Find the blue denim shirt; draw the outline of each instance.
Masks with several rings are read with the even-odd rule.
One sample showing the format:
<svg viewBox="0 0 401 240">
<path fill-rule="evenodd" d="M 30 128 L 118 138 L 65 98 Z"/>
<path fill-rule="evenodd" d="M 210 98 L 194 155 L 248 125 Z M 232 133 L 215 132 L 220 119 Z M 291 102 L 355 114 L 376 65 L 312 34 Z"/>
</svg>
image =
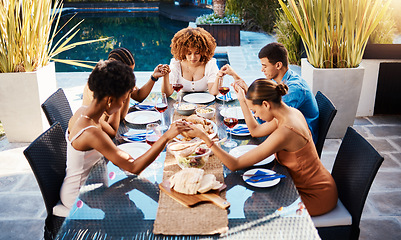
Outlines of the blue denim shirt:
<svg viewBox="0 0 401 240">
<path fill-rule="evenodd" d="M 301 111 L 305 118 L 313 137 L 314 142 L 316 143 L 318 135 L 318 128 L 319 112 L 317 103 L 315 97 L 312 92 L 306 81 L 297 74 L 290 69 L 286 73 L 283 77 L 282 82 L 288 86 L 288 93 L 282 97 L 283 102 L 290 106 L 295 108 Z"/>
</svg>

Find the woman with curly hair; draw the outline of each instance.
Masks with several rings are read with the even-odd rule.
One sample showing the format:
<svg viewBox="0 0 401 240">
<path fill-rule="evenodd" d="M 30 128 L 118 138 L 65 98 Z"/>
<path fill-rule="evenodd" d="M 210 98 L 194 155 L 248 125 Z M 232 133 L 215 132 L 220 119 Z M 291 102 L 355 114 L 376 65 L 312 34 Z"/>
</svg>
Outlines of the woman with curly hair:
<svg viewBox="0 0 401 240">
<path fill-rule="evenodd" d="M 336 206 L 338 197 L 336 185 L 331 175 L 323 165 L 319 158 L 309 129 L 306 121 L 302 113 L 298 110 L 288 106 L 282 101 L 282 96 L 288 93 L 288 86 L 283 83 L 278 84 L 272 80 L 264 79 L 257 79 L 250 86 L 246 94 L 242 88 L 236 84 L 234 85 L 245 119 L 247 125 L 251 124 L 257 126 L 259 131 L 264 131 L 262 132 L 269 137 L 253 150 L 248 152 L 237 158 L 231 155 L 214 143 L 206 134 L 194 127 L 188 134 L 201 138 L 210 147 L 213 152 L 229 169 L 233 171 L 252 166 L 275 153 L 276 158 L 279 163 L 287 168 L 304 203 L 310 215 L 314 216 L 323 214 L 329 212 Z M 260 118 L 266 122 L 264 126 L 258 125 L 251 111 L 253 111 L 255 116 Z"/>
<path fill-rule="evenodd" d="M 170 71 L 168 64 L 158 64 L 155 68 L 148 81 L 139 89 L 136 85 L 122 107 L 119 111 L 109 117 L 104 115 L 101 119 L 101 122 L 105 130 L 111 138 L 115 137 L 119 126 L 120 120 L 124 118 L 128 112 L 129 106 L 129 102 L 130 98 L 140 102 L 147 98 L 157 80 L 164 75 Z M 135 61 L 132 53 L 126 48 L 120 47 L 122 48 L 116 48 L 111 51 L 108 56 L 108 60 L 117 61 L 121 62 L 125 64 L 134 70 L 135 66 Z M 87 83 L 84 88 L 82 105 L 87 106 L 92 102 L 93 98 L 93 92 L 89 88 Z"/>
<path fill-rule="evenodd" d="M 218 93 L 219 82 L 217 76 L 218 71 L 219 71 L 216 60 L 213 56 L 216 46 L 216 42 L 212 35 L 202 28 L 196 27 L 197 28 L 187 27 L 177 32 L 174 36 L 171 42 L 171 52 L 174 58 L 171 60 L 170 65 L 171 73 L 164 75 L 165 80 L 162 85 L 162 92 L 169 96 L 174 92 L 171 84 L 179 83 L 183 85 L 183 92 L 188 92 L 209 91 L 210 94 L 217 95 Z"/>
<path fill-rule="evenodd" d="M 178 135 L 181 131 L 190 129 L 184 122 L 175 122 L 170 127 L 152 146 L 146 153 L 136 159 L 120 149 L 114 144 L 112 140 L 104 130 L 100 122 L 100 118 L 105 114 L 112 115 L 121 109 L 135 85 L 135 78 L 134 74 L 129 66 L 119 61 L 112 61 L 108 60 L 99 62 L 90 75 L 88 81 L 89 88 L 93 93 L 93 101 L 87 106 L 81 106 L 74 114 L 70 120 L 68 128 L 66 132 L 67 150 L 67 163 L 66 174 L 60 192 L 60 202 L 53 208 L 53 214 L 62 217 L 66 217 L 74 203 L 79 193 L 80 188 L 85 182 L 91 169 L 103 156 L 114 164 L 122 169 L 135 174 L 139 174 L 157 158 L 168 142 Z"/>
</svg>

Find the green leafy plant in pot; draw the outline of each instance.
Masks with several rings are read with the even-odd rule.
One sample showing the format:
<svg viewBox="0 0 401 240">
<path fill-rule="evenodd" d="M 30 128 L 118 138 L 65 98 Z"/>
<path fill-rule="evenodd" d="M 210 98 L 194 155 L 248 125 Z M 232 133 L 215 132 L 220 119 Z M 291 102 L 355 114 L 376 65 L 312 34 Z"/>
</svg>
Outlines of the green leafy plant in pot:
<svg viewBox="0 0 401 240">
<path fill-rule="evenodd" d="M 0 30 L 1 34 L 0 43 L 0 118 L 2 122 L 9 142 L 29 142 L 33 140 L 44 130 L 49 126 L 42 112 L 40 104 L 56 90 L 56 85 L 54 61 L 85 67 L 92 68 L 87 62 L 76 60 L 61 60 L 54 58 L 60 53 L 81 45 L 104 40 L 108 38 L 71 43 L 71 39 L 79 32 L 78 25 L 76 25 L 56 42 L 52 41 L 59 32 L 58 25 L 61 16 L 63 4 L 58 0 L 53 1 L 47 0 L 2 0 L 0 4 Z"/>
<path fill-rule="evenodd" d="M 355 118 L 362 86 L 364 70 L 360 65 L 366 45 L 370 36 L 385 13 L 390 2 L 385 0 L 297 0 L 288 0 L 288 5 L 279 0 L 282 9 L 290 22 L 300 36 L 306 52 L 307 59 L 301 59 L 302 71 L 302 76 L 308 83 L 314 93 L 320 90 L 332 100 L 339 110 L 328 133 L 328 138 L 341 138 L 345 133 L 347 127 L 353 124 Z"/>
</svg>

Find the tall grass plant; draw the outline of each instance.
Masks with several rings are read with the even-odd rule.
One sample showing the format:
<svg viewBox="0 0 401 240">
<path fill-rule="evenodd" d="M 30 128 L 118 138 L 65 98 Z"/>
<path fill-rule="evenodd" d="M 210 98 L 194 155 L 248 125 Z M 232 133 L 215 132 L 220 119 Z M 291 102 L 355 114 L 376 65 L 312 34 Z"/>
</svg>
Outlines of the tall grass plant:
<svg viewBox="0 0 401 240">
<path fill-rule="evenodd" d="M 56 42 L 53 41 L 55 37 L 63 27 L 58 28 L 58 24 L 61 16 L 63 4 L 58 0 L 54 0 L 54 6 L 51 0 L 0 0 L 0 31 L 1 35 L 0 42 L 0 73 L 11 72 L 32 72 L 48 64 L 51 60 L 74 65 L 91 68 L 93 68 L 84 61 L 74 60 L 63 60 L 54 58 L 60 53 L 69 50 L 77 46 L 108 39 L 109 38 L 103 38 L 96 40 L 89 40 L 68 44 L 71 40 L 79 31 L 78 27 L 79 23 L 73 27 L 63 36 Z"/>
<path fill-rule="evenodd" d="M 279 0 L 281 7 L 289 20 L 302 39 L 306 52 L 307 57 L 310 64 L 317 68 L 353 68 L 359 66 L 369 37 L 385 14 L 390 2 L 385 0 L 375 0 L 377 1 L 366 0 L 288 0 L 288 6 L 283 0 Z"/>
<path fill-rule="evenodd" d="M 301 64 L 301 48 L 300 50 L 301 42 L 300 36 L 286 16 L 283 11 L 278 11 L 277 14 L 275 25 L 276 40 L 284 45 L 288 51 L 288 55 L 289 63 L 300 66 Z"/>
</svg>

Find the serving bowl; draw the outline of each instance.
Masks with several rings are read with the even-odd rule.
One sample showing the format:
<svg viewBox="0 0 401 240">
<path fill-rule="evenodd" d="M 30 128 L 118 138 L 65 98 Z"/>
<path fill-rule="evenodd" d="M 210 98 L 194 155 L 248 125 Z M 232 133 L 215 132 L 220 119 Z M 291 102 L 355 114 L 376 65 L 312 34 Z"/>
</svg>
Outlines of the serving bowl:
<svg viewBox="0 0 401 240">
<path fill-rule="evenodd" d="M 201 117 L 207 118 L 208 119 L 212 119 L 214 115 L 216 110 L 214 109 L 216 108 L 209 107 L 203 108 L 205 107 L 200 107 L 196 109 L 196 114 Z"/>
<path fill-rule="evenodd" d="M 181 143 L 170 143 L 167 148 L 173 154 L 177 162 L 177 163 L 182 169 L 187 168 L 203 168 L 207 162 L 211 153 L 211 149 L 207 148 L 205 144 L 199 146 L 195 148 L 190 147 L 186 147 L 180 150 L 171 150 L 178 146 L 176 145 L 179 144 L 183 144 Z"/>
<path fill-rule="evenodd" d="M 175 108 L 179 114 L 187 116 L 193 114 L 197 106 L 195 104 L 187 103 L 181 103 L 181 105 L 175 105 Z"/>
</svg>

